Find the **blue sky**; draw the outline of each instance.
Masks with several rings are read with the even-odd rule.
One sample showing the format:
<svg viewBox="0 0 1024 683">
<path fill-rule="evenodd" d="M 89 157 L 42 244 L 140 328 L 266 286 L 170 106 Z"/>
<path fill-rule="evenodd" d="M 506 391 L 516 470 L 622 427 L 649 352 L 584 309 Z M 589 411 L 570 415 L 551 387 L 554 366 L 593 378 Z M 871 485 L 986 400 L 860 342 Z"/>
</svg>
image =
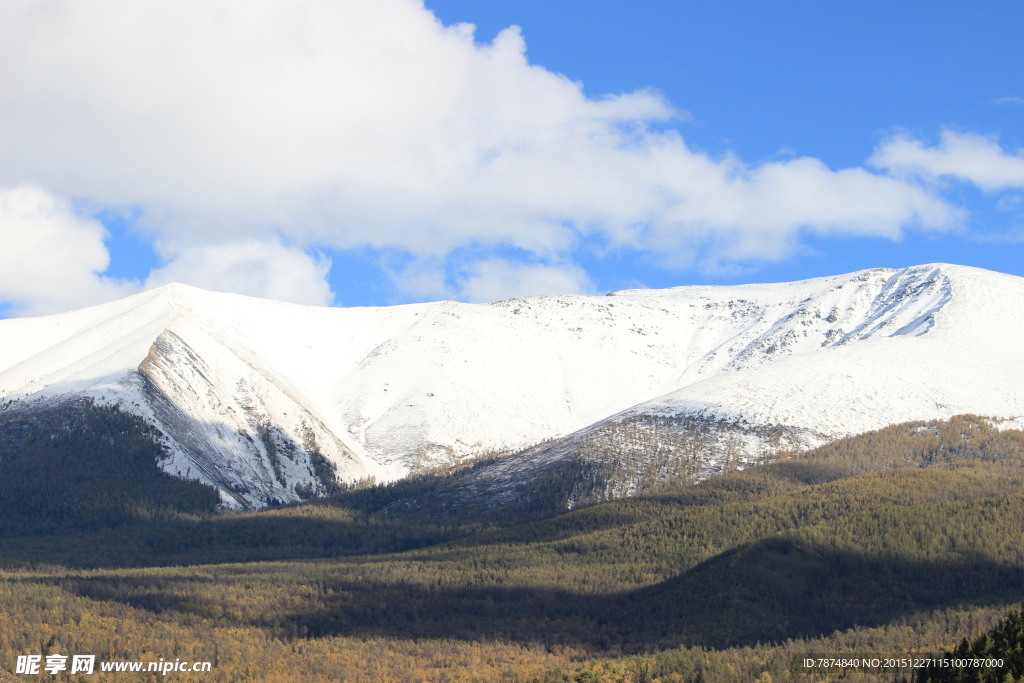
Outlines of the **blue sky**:
<svg viewBox="0 0 1024 683">
<path fill-rule="evenodd" d="M 46 313 L 104 301 L 172 281 L 310 304 L 381 305 L 445 298 L 479 301 L 537 293 L 601 293 L 621 288 L 791 280 L 867 268 L 945 261 L 1024 275 L 1024 55 L 1019 38 L 1024 6 L 1021 2 L 776 2 L 474 1 L 338 0 L 127 3 L 117 0 L 4 3 L 0 24 L 0 140 L 7 159 L 0 167 L 0 305 L 7 316 Z"/>
</svg>

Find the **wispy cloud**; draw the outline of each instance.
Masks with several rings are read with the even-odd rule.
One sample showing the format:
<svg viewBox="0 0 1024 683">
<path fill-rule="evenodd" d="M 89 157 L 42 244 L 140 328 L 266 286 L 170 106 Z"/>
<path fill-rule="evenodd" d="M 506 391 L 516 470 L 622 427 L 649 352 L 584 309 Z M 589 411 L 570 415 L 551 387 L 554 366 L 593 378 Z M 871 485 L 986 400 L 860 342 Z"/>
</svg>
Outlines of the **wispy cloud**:
<svg viewBox="0 0 1024 683">
<path fill-rule="evenodd" d="M 1015 211 L 1021 211 L 1024 207 L 1024 195 L 1016 194 L 1003 194 L 996 203 L 996 208 L 1000 211 L 1008 212 Z"/>
<path fill-rule="evenodd" d="M 942 132 L 939 144 L 932 146 L 906 136 L 897 136 L 883 143 L 875 152 L 869 163 L 899 176 L 916 176 L 928 179 L 950 178 L 972 183 L 984 190 L 991 192 L 1015 188 L 1024 188 L 1024 152 L 1011 153 L 1004 150 L 994 138 L 971 133 L 964 133 L 946 130 Z"/>
<path fill-rule="evenodd" d="M 992 99 L 991 102 L 998 105 L 1024 105 L 1024 97 L 1014 96 L 1006 96 Z"/>
<path fill-rule="evenodd" d="M 976 233 L 969 236 L 970 240 L 980 244 L 1010 244 L 1015 245 L 1024 243 L 1024 224 L 1008 227 L 1000 231 L 992 231 Z"/>
<path fill-rule="evenodd" d="M 571 294 L 576 293 L 593 294 L 596 288 L 584 270 L 578 266 L 571 264 L 524 263 L 502 259 L 491 259 L 472 263 L 457 283 L 458 297 L 470 301 L 485 302 L 520 296 L 548 294 Z"/>
</svg>

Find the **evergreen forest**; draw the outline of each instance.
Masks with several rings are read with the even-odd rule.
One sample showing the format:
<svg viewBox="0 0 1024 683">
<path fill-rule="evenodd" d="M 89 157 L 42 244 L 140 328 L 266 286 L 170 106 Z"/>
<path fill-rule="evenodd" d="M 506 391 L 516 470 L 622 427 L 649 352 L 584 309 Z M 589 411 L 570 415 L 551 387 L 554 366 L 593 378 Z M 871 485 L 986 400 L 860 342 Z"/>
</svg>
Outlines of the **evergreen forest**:
<svg viewBox="0 0 1024 683">
<path fill-rule="evenodd" d="M 37 412 L 30 421 L 0 414 L 0 680 L 13 673 L 18 654 L 96 654 L 99 660 L 180 660 L 213 662 L 211 673 L 170 675 L 177 681 L 365 681 L 1005 681 L 1024 677 L 1024 433 L 973 415 L 897 425 L 696 483 L 685 476 L 654 493 L 563 510 L 536 505 L 537 496 L 497 513 L 432 505 L 432 493 L 451 479 L 439 472 L 391 485 L 346 489 L 314 502 L 245 513 L 220 510 L 213 488 L 163 475 L 161 441 L 142 421 L 116 408 L 80 401 Z M 54 680 L 117 680 L 116 676 L 61 673 Z M 933 664 L 1000 660 L 999 666 Z M 153 672 L 130 680 L 164 680 Z M 915 658 L 933 665 L 900 664 Z"/>
</svg>

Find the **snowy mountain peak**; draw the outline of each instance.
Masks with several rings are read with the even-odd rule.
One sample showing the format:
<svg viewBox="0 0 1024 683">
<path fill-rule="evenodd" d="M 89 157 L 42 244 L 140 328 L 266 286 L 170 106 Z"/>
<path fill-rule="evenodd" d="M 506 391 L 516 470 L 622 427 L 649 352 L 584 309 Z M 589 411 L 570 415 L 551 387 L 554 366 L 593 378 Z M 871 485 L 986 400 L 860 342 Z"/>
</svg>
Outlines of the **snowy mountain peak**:
<svg viewBox="0 0 1024 683">
<path fill-rule="evenodd" d="M 214 483 L 231 505 L 258 506 L 272 500 L 292 500 L 330 488 L 332 467 L 340 479 L 393 479 L 422 468 L 489 453 L 508 453 L 604 423 L 647 415 L 698 415 L 784 426 L 821 439 L 906 420 L 945 417 L 962 411 L 1015 417 L 1024 414 L 1024 365 L 1016 341 L 1024 332 L 1024 279 L 945 263 L 901 269 L 873 269 L 797 282 L 614 292 L 613 296 L 537 296 L 483 304 L 444 302 L 380 308 L 313 308 L 172 284 L 119 301 L 54 316 L 0 321 L 0 398 L 27 403 L 80 393 L 123 405 L 159 428 L 173 456 L 164 466 L 173 473 Z"/>
</svg>

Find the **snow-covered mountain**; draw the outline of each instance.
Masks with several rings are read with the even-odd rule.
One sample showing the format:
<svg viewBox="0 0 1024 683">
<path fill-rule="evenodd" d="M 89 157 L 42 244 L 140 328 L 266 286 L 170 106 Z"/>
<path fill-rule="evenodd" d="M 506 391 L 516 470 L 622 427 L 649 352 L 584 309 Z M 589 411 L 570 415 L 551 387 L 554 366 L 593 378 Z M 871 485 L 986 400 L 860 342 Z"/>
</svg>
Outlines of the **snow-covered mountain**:
<svg viewBox="0 0 1024 683">
<path fill-rule="evenodd" d="M 532 297 L 479 305 L 447 302 L 379 308 L 312 308 L 172 285 L 100 306 L 52 316 L 0 321 L 0 398 L 22 410 L 34 400 L 54 401 L 72 393 L 118 403 L 158 427 L 172 455 L 165 470 L 216 485 L 227 503 L 250 508 L 272 500 L 291 501 L 325 490 L 331 464 L 342 480 L 393 480 L 418 469 L 489 454 L 522 452 L 476 471 L 472 490 L 498 496 L 501 481 L 529 480 L 529 472 L 581 453 L 612 453 L 625 474 L 607 496 L 637 491 L 640 478 L 688 472 L 703 477 L 733 462 L 754 461 L 768 449 L 796 448 L 906 420 L 942 418 L 963 412 L 1017 418 L 1024 410 L 1024 278 L 945 264 L 896 270 L 878 269 L 793 283 L 619 291 L 607 297 L 575 296 Z M 665 470 L 686 449 L 706 454 Z"/>
</svg>

